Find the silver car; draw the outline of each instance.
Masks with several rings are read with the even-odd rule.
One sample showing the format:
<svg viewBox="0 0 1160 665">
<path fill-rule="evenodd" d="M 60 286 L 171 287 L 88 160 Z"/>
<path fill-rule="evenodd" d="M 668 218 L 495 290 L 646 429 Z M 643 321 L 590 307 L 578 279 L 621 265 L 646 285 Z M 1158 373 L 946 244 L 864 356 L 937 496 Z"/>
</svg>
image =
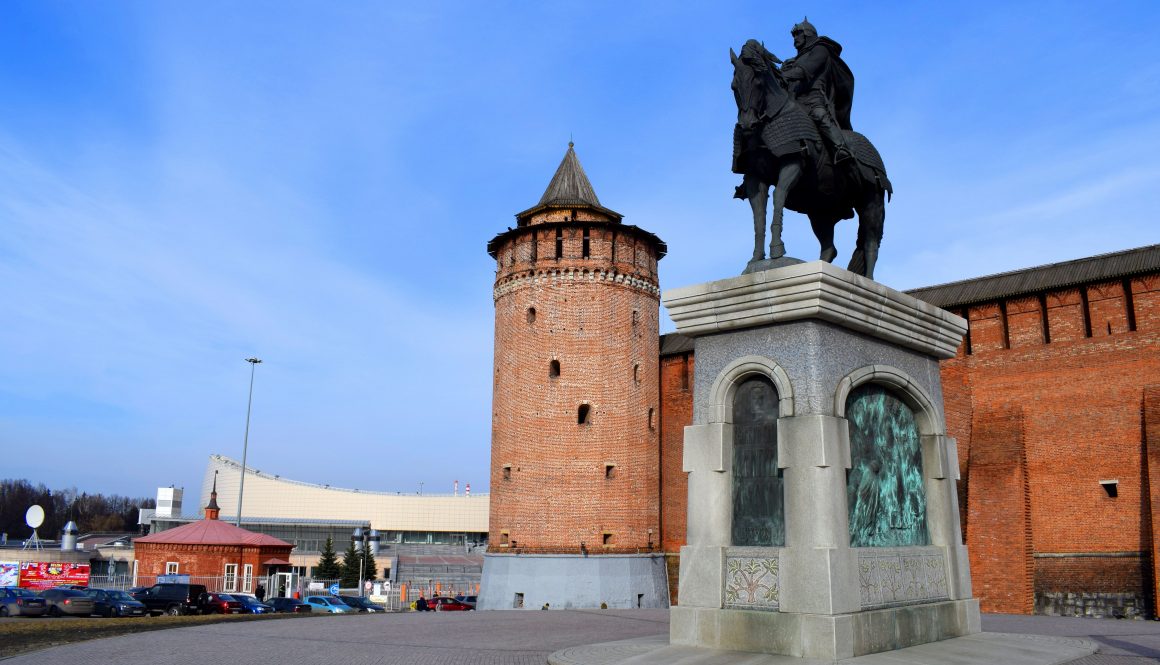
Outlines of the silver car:
<svg viewBox="0 0 1160 665">
<path fill-rule="evenodd" d="M 62 588 L 45 589 L 40 595 L 46 600 L 49 616 L 58 617 L 63 615 L 88 616 L 93 613 L 94 603 L 93 598 L 78 590 Z"/>
<path fill-rule="evenodd" d="M 47 610 L 46 601 L 38 594 L 30 590 L 16 587 L 1 587 L 0 592 L 0 617 L 17 616 L 42 616 Z"/>
</svg>

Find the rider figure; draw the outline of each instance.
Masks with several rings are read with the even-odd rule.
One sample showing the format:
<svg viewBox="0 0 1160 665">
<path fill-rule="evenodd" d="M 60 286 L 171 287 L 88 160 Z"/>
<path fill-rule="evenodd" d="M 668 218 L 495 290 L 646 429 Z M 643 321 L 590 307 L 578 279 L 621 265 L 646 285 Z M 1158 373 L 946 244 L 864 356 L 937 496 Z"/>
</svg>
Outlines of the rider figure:
<svg viewBox="0 0 1160 665">
<path fill-rule="evenodd" d="M 840 57 L 842 46 L 826 36 L 819 37 L 814 26 L 804 19 L 791 30 L 798 56 L 788 59 L 781 68 L 781 73 L 798 103 L 804 107 L 833 151 L 835 164 L 850 159 L 852 155 L 841 130 L 851 130 L 850 117 L 854 84 L 852 72 Z"/>
</svg>

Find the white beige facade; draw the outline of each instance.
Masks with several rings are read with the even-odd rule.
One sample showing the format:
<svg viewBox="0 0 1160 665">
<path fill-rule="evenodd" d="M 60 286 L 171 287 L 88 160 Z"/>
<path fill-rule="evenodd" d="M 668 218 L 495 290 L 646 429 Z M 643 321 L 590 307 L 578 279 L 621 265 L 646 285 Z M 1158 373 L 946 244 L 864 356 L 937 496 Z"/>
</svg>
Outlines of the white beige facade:
<svg viewBox="0 0 1160 665">
<path fill-rule="evenodd" d="M 489 498 L 487 494 L 431 495 L 403 494 L 339 488 L 287 479 L 247 467 L 245 475 L 242 520 L 253 518 L 271 518 L 293 520 L 348 520 L 369 522 L 372 528 L 382 532 L 421 532 L 484 533 L 488 532 Z M 202 485 L 200 505 L 206 505 L 216 476 L 218 505 L 223 519 L 232 519 L 237 513 L 237 499 L 242 467 L 239 462 L 221 455 L 210 455 Z"/>
</svg>

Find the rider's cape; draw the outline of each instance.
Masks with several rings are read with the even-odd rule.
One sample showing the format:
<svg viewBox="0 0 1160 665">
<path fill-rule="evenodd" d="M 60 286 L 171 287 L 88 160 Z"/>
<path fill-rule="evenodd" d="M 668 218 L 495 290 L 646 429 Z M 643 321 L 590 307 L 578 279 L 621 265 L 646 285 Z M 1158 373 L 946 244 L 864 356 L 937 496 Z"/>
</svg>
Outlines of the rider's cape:
<svg viewBox="0 0 1160 665">
<path fill-rule="evenodd" d="M 817 69 L 828 69 L 828 85 L 830 97 L 834 107 L 834 119 L 841 129 L 852 130 L 850 118 L 854 91 L 854 77 L 850 69 L 841 58 L 842 46 L 830 38 L 823 36 L 818 38 L 799 55 L 786 62 L 786 65 L 796 64 L 813 76 L 821 76 L 827 73 Z M 817 61 L 823 58 L 828 59 L 829 67 L 818 67 Z M 826 53 L 814 52 L 818 48 L 825 49 Z M 812 86 L 815 81 L 810 81 L 808 85 Z"/>
</svg>

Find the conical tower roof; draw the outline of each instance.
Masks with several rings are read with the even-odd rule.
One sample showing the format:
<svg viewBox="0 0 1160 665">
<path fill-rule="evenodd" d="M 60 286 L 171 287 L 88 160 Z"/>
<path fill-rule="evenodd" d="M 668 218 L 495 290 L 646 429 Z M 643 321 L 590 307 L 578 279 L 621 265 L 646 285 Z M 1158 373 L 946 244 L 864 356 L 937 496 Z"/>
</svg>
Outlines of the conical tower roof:
<svg viewBox="0 0 1160 665">
<path fill-rule="evenodd" d="M 613 223 L 619 223 L 623 216 L 619 213 L 602 206 L 576 154 L 573 143 L 569 142 L 567 151 L 542 197 L 535 206 L 516 215 L 519 225 L 523 226 L 529 223 L 531 215 L 551 208 L 585 208 L 595 210 L 610 217 Z"/>
<path fill-rule="evenodd" d="M 567 151 L 538 205 L 587 205 L 602 207 L 596 194 L 574 150 L 574 143 L 569 142 Z"/>
</svg>

